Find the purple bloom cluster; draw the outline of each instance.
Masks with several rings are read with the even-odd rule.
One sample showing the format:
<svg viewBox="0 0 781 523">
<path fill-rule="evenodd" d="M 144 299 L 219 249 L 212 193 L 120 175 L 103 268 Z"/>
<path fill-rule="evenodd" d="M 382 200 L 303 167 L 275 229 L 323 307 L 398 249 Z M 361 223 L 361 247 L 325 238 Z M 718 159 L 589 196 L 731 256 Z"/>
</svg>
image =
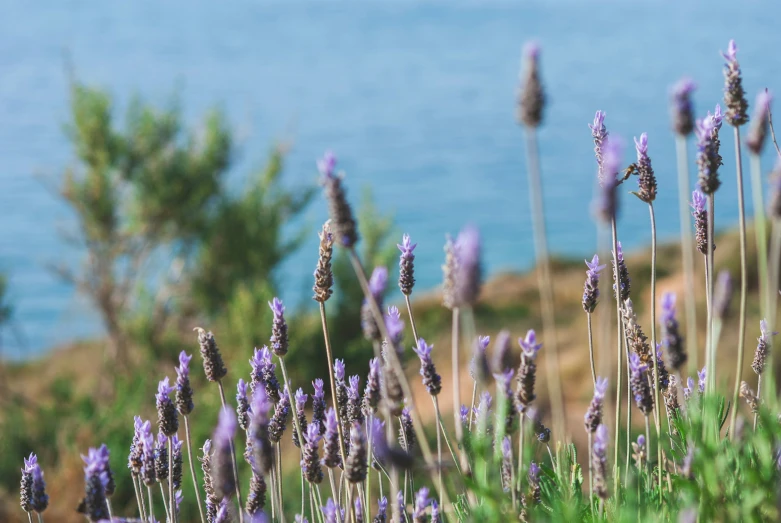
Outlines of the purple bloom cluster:
<svg viewBox="0 0 781 523">
<path fill-rule="evenodd" d="M 647 133 L 642 133 L 639 140 L 635 137 L 635 143 L 637 155 L 637 162 L 635 166 L 638 176 L 638 183 L 639 189 L 636 195 L 643 201 L 647 203 L 651 203 L 655 200 L 657 191 L 657 183 L 648 152 L 648 140 Z"/>
<path fill-rule="evenodd" d="M 584 288 L 582 303 L 585 312 L 590 313 L 594 312 L 598 302 L 599 294 L 599 277 L 600 273 L 607 265 L 600 265 L 598 255 L 595 254 L 590 262 L 585 262 L 588 268 Z"/>
<path fill-rule="evenodd" d="M 324 187 L 329 209 L 329 213 L 334 233 L 338 241 L 343 247 L 350 248 L 354 247 L 358 241 L 358 229 L 350 206 L 347 201 L 344 187 L 342 183 L 342 176 L 335 175 L 336 158 L 332 152 L 328 151 L 317 163 L 321 176 L 321 182 Z"/>
<path fill-rule="evenodd" d="M 708 245 L 709 241 L 708 228 L 708 214 L 705 206 L 706 202 L 706 198 L 702 192 L 696 190 L 692 192 L 692 199 L 690 206 L 692 209 L 692 215 L 694 219 L 695 237 L 698 251 L 704 255 L 708 255 Z M 715 244 L 713 247 L 715 251 Z"/>
<path fill-rule="evenodd" d="M 601 424 L 596 429 L 591 451 L 592 455 L 592 461 L 594 472 L 594 491 L 599 498 L 603 500 L 607 499 L 609 495 L 607 485 L 607 454 L 609 442 L 609 437 L 607 425 Z"/>
<path fill-rule="evenodd" d="M 423 383 L 429 393 L 433 396 L 438 395 L 441 390 L 441 378 L 437 372 L 431 356 L 433 345 L 428 345 L 424 339 L 420 338 L 417 343 L 417 346 L 413 349 L 419 357 L 421 363 L 420 374 L 423 378 Z"/>
<path fill-rule="evenodd" d="M 661 317 L 662 329 L 662 345 L 666 348 L 670 367 L 676 371 L 680 370 L 687 360 L 683 339 L 680 333 L 678 321 L 676 317 L 676 294 L 669 292 L 663 294 L 661 303 L 662 307 Z"/>
<path fill-rule="evenodd" d="M 722 122 L 721 108 L 717 104 L 714 115 L 709 114 L 704 118 L 697 121 L 695 131 L 697 139 L 697 161 L 699 176 L 699 186 L 701 191 L 707 195 L 713 194 L 721 185 L 718 175 L 718 170 L 722 163 L 722 158 L 719 152 L 720 147 L 719 132 Z"/>
<path fill-rule="evenodd" d="M 409 234 L 403 234 L 402 243 L 397 246 L 401 252 L 399 263 L 399 287 L 403 293 L 408 297 L 411 293 L 415 284 L 414 273 L 414 262 L 415 256 L 413 252 L 417 245 L 412 243 Z"/>
<path fill-rule="evenodd" d="M 631 389 L 637 406 L 645 416 L 649 416 L 653 408 L 653 398 L 650 385 L 647 376 L 648 366 L 642 362 L 639 355 L 634 353 L 630 355 L 629 364 L 631 374 L 630 383 Z"/>
<path fill-rule="evenodd" d="M 382 336 L 381 331 L 377 323 L 371 306 L 367 300 L 363 300 L 361 311 L 361 324 L 364 336 L 368 340 L 374 342 L 382 342 Z M 387 267 L 375 267 L 369 279 L 369 290 L 380 311 L 383 307 L 383 296 L 387 285 L 388 275 Z"/>
<path fill-rule="evenodd" d="M 584 423 L 587 432 L 594 433 L 599 425 L 602 424 L 604 400 L 608 385 L 608 381 L 607 378 L 597 377 L 593 398 L 584 417 Z"/>
<path fill-rule="evenodd" d="M 770 352 L 772 337 L 773 336 L 779 333 L 775 332 L 771 332 L 767 321 L 763 319 L 760 322 L 760 330 L 761 334 L 758 340 L 758 344 L 755 353 L 754 359 L 752 363 L 752 368 L 757 375 L 761 375 L 765 368 L 767 358 Z"/>
<path fill-rule="evenodd" d="M 618 214 L 618 199 L 617 188 L 620 183 L 618 176 L 621 165 L 623 150 L 623 141 L 619 138 L 615 136 L 603 140 L 602 148 L 602 164 L 600 188 L 594 208 L 596 216 L 602 221 L 609 224 Z"/>
<path fill-rule="evenodd" d="M 724 70 L 725 83 L 724 92 L 724 99 L 727 110 L 725 116 L 729 124 L 737 127 L 744 124 L 748 121 L 748 105 L 742 85 L 742 80 L 740 67 L 737 58 L 737 47 L 734 40 L 730 40 L 727 52 L 722 54 L 726 62 Z"/>
<path fill-rule="evenodd" d="M 166 437 L 170 437 L 178 431 L 178 418 L 176 408 L 170 398 L 170 393 L 174 391 L 175 387 L 169 385 L 169 378 L 165 377 L 162 381 L 159 382 L 156 396 L 156 404 L 157 408 L 159 429 Z"/>
<path fill-rule="evenodd" d="M 602 110 L 597 110 L 592 124 L 587 124 L 591 130 L 595 146 L 594 149 L 598 167 L 598 180 L 600 187 L 604 187 L 605 180 L 604 179 L 603 156 L 603 148 L 608 137 L 608 132 L 604 124 L 606 114 Z"/>
<path fill-rule="evenodd" d="M 757 155 L 761 153 L 766 139 L 769 126 L 770 108 L 772 97 L 766 88 L 757 95 L 752 123 L 746 138 L 746 144 L 751 151 Z"/>
<path fill-rule="evenodd" d="M 691 95 L 696 88 L 696 84 L 689 78 L 683 78 L 676 83 L 672 90 L 672 110 L 673 128 L 678 135 L 685 136 L 691 134 L 694 129 L 694 111 L 692 106 Z"/>
<path fill-rule="evenodd" d="M 29 513 L 33 511 L 39 514 L 43 513 L 49 505 L 49 496 L 46 494 L 44 476 L 36 455 L 32 452 L 28 458 L 23 458 L 24 468 L 21 469 L 22 477 L 20 488 L 20 504 L 24 511 Z M 110 476 L 110 469 L 108 469 L 108 451 L 104 445 L 100 450 L 105 450 L 106 460 L 105 467 L 103 470 L 107 484 Z M 113 494 L 113 477 L 111 483 Z M 92 452 L 96 449 L 89 449 Z"/>
<path fill-rule="evenodd" d="M 268 303 L 273 313 L 272 332 L 270 339 L 270 344 L 272 352 L 279 357 L 285 356 L 288 351 L 288 327 L 284 315 L 285 308 L 281 300 L 274 296 L 273 301 Z"/>
<path fill-rule="evenodd" d="M 194 408 L 193 399 L 193 391 L 190 384 L 189 375 L 189 367 L 192 356 L 187 354 L 184 350 L 179 355 L 179 364 L 176 368 L 177 375 L 175 400 L 177 409 L 181 415 L 186 416 L 190 414 Z"/>
<path fill-rule="evenodd" d="M 266 395 L 274 402 L 279 402 L 279 390 L 280 386 L 275 371 L 277 365 L 273 363 L 271 351 L 264 345 L 259 351 L 256 347 L 252 358 L 249 360 L 251 367 L 251 390 L 255 391 L 256 387 L 261 386 L 265 388 Z"/>
</svg>

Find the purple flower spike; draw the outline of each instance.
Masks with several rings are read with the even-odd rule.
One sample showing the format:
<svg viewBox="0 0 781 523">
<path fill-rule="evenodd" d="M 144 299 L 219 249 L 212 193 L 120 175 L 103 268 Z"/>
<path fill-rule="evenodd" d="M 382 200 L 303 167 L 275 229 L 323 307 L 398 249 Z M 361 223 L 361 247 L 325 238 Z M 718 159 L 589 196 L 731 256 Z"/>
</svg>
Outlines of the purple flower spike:
<svg viewBox="0 0 781 523">
<path fill-rule="evenodd" d="M 598 255 L 595 254 L 590 262 L 585 262 L 588 268 L 586 280 L 584 285 L 584 289 L 582 303 L 585 312 L 592 313 L 596 308 L 599 296 L 599 277 L 600 273 L 607 265 L 600 265 Z"/>
<path fill-rule="evenodd" d="M 421 487 L 418 491 L 416 495 L 415 500 L 414 511 L 412 516 L 414 521 L 422 521 L 425 516 L 426 508 L 430 505 L 431 501 L 429 497 L 429 489 L 425 487 Z"/>
<path fill-rule="evenodd" d="M 523 53 L 525 66 L 521 74 L 521 86 L 518 98 L 517 117 L 519 122 L 525 126 L 531 128 L 536 128 L 541 124 L 545 102 L 545 96 L 540 78 L 539 65 L 540 48 L 538 44 L 534 42 L 529 42 L 524 45 Z"/>
<path fill-rule="evenodd" d="M 161 431 L 168 437 L 176 433 L 178 429 L 178 423 L 177 410 L 170 397 L 170 393 L 174 391 L 176 387 L 170 386 L 168 376 L 165 379 L 159 382 L 156 397 L 156 403 L 158 415 L 158 423 Z"/>
<path fill-rule="evenodd" d="M 274 316 L 272 326 L 272 334 L 270 340 L 271 350 L 280 358 L 286 355 L 288 351 L 288 327 L 284 317 L 284 304 L 275 296 L 269 304 Z"/>
<path fill-rule="evenodd" d="M 404 329 L 404 323 L 401 319 L 399 309 L 395 306 L 390 306 L 385 317 L 386 328 L 391 339 L 390 342 L 396 345 L 401 341 Z"/>
<path fill-rule="evenodd" d="M 718 175 L 718 170 L 722 163 L 722 158 L 719 153 L 720 143 L 718 136 L 722 121 L 721 107 L 717 105 L 715 112 L 696 122 L 695 132 L 697 139 L 697 161 L 699 177 L 698 183 L 701 190 L 706 195 L 713 194 L 721 185 Z"/>
<path fill-rule="evenodd" d="M 418 341 L 417 346 L 413 349 L 419 357 L 421 364 L 420 374 L 423 378 L 423 383 L 426 387 L 429 393 L 433 396 L 438 395 L 441 390 L 441 378 L 437 372 L 431 356 L 433 345 L 428 345 L 424 339 L 421 337 Z"/>
<path fill-rule="evenodd" d="M 594 119 L 593 124 L 588 124 L 591 131 L 595 146 L 594 149 L 598 167 L 598 180 L 600 187 L 604 187 L 603 148 L 608 136 L 608 132 L 604 124 L 606 114 L 602 110 L 597 110 Z"/>
<path fill-rule="evenodd" d="M 455 243 L 455 251 L 457 256 L 455 286 L 455 297 L 457 305 L 473 305 L 477 300 L 480 290 L 482 269 L 480 257 L 481 241 L 478 229 L 473 226 L 467 226 L 459 233 Z"/>
<path fill-rule="evenodd" d="M 601 146 L 602 162 L 601 166 L 600 185 L 600 189 L 594 207 L 596 216 L 602 221 L 608 223 L 617 216 L 618 210 L 618 197 L 616 189 L 619 183 L 618 178 L 618 174 L 621 167 L 623 148 L 623 143 L 621 139 L 615 136 L 613 136 L 604 140 Z"/>
<path fill-rule="evenodd" d="M 377 298 L 383 294 L 387 285 L 388 275 L 388 270 L 384 267 L 375 267 L 369 280 L 369 287 L 370 291 L 375 298 Z"/>
<path fill-rule="evenodd" d="M 414 262 L 415 256 L 413 252 L 417 245 L 412 243 L 408 234 L 403 235 L 402 243 L 397 245 L 401 253 L 399 264 L 399 286 L 403 294 L 407 296 L 411 294 L 415 282 L 414 275 Z"/>
<path fill-rule="evenodd" d="M 537 343 L 536 334 L 534 330 L 530 329 L 527 333 L 525 338 L 519 338 L 518 342 L 523 352 L 525 357 L 534 360 L 538 352 L 542 347 L 542 343 Z"/>
<path fill-rule="evenodd" d="M 333 177 L 335 171 L 337 160 L 334 154 L 330 151 L 325 151 L 323 158 L 317 161 L 317 166 L 318 170 L 322 176 L 327 177 Z"/>
<path fill-rule="evenodd" d="M 334 370 L 336 379 L 340 380 L 344 380 L 345 376 L 345 367 L 344 360 L 340 359 L 336 359 L 334 365 Z"/>
<path fill-rule="evenodd" d="M 231 447 L 238 425 L 236 417 L 232 409 L 224 408 L 220 410 L 217 426 L 213 434 L 212 441 L 214 452 L 212 459 L 212 471 L 213 485 L 218 498 L 228 499 L 235 494 L 235 481 L 233 473 L 233 460 L 231 454 Z"/>
<path fill-rule="evenodd" d="M 698 371 L 698 393 L 703 394 L 705 390 L 706 381 L 707 377 L 707 368 L 704 366 L 702 370 Z"/>
<path fill-rule="evenodd" d="M 178 379 L 186 378 L 189 377 L 189 367 L 192 356 L 187 354 L 185 351 L 181 351 L 179 355 L 179 365 L 176 369 Z"/>
<path fill-rule="evenodd" d="M 373 310 L 368 301 L 364 298 L 361 308 L 361 324 L 364 336 L 368 340 L 374 342 L 382 342 L 382 335 L 380 329 L 376 321 Z M 388 270 L 384 267 L 375 267 L 368 282 L 369 290 L 380 311 L 383 307 L 383 296 L 386 288 L 388 276 Z"/>
<path fill-rule="evenodd" d="M 647 377 L 648 365 L 643 363 L 637 353 L 632 353 L 629 360 L 629 366 L 631 374 L 630 381 L 631 389 L 637 406 L 645 416 L 649 416 L 653 408 L 653 397 Z"/>
<path fill-rule="evenodd" d="M 767 322 L 765 319 L 760 321 L 760 328 L 761 334 L 759 338 L 752 367 L 756 374 L 761 376 L 765 367 L 767 358 L 770 352 L 772 337 L 778 334 L 777 332 L 771 332 Z"/>
<path fill-rule="evenodd" d="M 685 136 L 691 134 L 694 129 L 694 113 L 691 100 L 691 96 L 697 85 L 689 78 L 683 78 L 673 87 L 672 94 L 672 110 L 673 128 L 678 135 Z"/>
<path fill-rule="evenodd" d="M 726 62 L 724 72 L 725 81 L 724 94 L 724 100 L 727 108 L 726 117 L 728 122 L 735 127 L 745 124 L 748 120 L 748 104 L 745 97 L 745 92 L 742 85 L 742 80 L 740 66 L 737 59 L 737 47 L 734 40 L 730 40 L 727 52 L 722 54 Z"/>
<path fill-rule="evenodd" d="M 594 471 L 594 491 L 600 499 L 604 500 L 608 498 L 607 479 L 607 454 L 609 442 L 609 437 L 607 425 L 601 424 L 596 430 L 591 452 L 592 452 L 592 460 Z"/>
<path fill-rule="evenodd" d="M 708 224 L 708 214 L 705 206 L 706 202 L 706 198 L 704 194 L 698 190 L 692 192 L 692 199 L 690 206 L 692 209 L 692 215 L 694 219 L 695 237 L 698 251 L 703 254 L 708 255 L 708 243 L 709 239 L 707 230 Z"/>
<path fill-rule="evenodd" d="M 325 519 L 325 523 L 336 523 L 343 518 L 343 510 L 340 510 L 336 503 L 330 498 L 328 498 L 326 505 L 327 506 L 321 507 L 323 515 Z M 341 514 L 342 518 L 338 518 Z"/>
<path fill-rule="evenodd" d="M 751 125 L 746 139 L 746 143 L 750 150 L 757 155 L 761 153 L 766 139 L 769 125 L 769 116 L 772 97 L 766 88 L 757 95 L 754 112 Z"/>
<path fill-rule="evenodd" d="M 603 417 L 603 408 L 605 395 L 607 391 L 608 383 L 607 378 L 597 377 L 593 398 L 584 417 L 584 423 L 587 432 L 594 433 L 599 425 L 601 424 Z"/>
</svg>

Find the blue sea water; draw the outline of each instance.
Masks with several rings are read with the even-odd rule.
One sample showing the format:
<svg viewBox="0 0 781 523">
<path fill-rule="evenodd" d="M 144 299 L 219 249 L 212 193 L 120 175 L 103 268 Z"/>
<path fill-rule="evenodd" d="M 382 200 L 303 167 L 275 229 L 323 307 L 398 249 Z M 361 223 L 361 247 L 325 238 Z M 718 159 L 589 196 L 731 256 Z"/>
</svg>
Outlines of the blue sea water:
<svg viewBox="0 0 781 523">
<path fill-rule="evenodd" d="M 116 2 L 56 1 L 23 2 L 10 0 L 1 3 L 0 40 L 0 269 L 10 277 L 10 296 L 16 308 L 14 329 L 2 333 L 3 357 L 31 357 L 70 339 L 100 335 L 101 326 L 90 306 L 46 267 L 58 261 L 79 262 L 79 253 L 63 242 L 61 232 L 74 229 L 74 218 L 55 196 L 57 178 L 74 159 L 63 128 L 68 119 L 68 70 L 84 82 L 108 88 L 121 110 L 135 93 L 162 105 L 178 95 L 190 124 L 215 104 L 226 110 L 242 141 L 232 176 L 238 191 L 242 176 L 262 163 L 272 141 L 287 138 L 293 142 L 285 174 L 291 187 L 314 181 L 314 161 L 325 149 L 334 149 L 347 173 L 351 200 L 358 202 L 363 187 L 371 186 L 381 211 L 394 213 L 399 232 L 408 231 L 417 243 L 419 286 L 431 288 L 438 284 L 444 237 L 471 221 L 483 232 L 486 271 L 529 268 L 534 260 L 522 133 L 513 118 L 522 43 L 533 38 L 542 45 L 542 70 L 549 101 L 540 135 L 548 229 L 553 253 L 591 257 L 597 237 L 590 213 L 595 167 L 588 124 L 596 109 L 606 110 L 608 130 L 627 141 L 626 162 L 633 160 L 632 137 L 648 131 L 650 152 L 659 181 L 658 224 L 662 238 L 675 238 L 678 228 L 674 141 L 669 130 L 668 93 L 670 85 L 685 74 L 697 81 L 696 106 L 700 115 L 720 101 L 723 82 L 720 52 L 735 37 L 750 102 L 761 88 L 781 90 L 781 33 L 778 28 L 781 4 L 772 1 L 740 2 L 721 0 L 702 2 L 541 0 L 537 1 L 230 1 L 185 0 Z M 315 230 L 327 214 L 319 197 L 303 217 L 314 231 L 305 247 L 282 268 L 283 299 L 303 305 L 316 253 Z M 724 179 L 717 208 L 717 223 L 725 227 L 737 221 L 733 145 L 728 131 L 723 133 Z M 619 232 L 628 248 L 650 242 L 646 207 L 631 196 L 623 199 Z M 772 153 L 766 154 L 764 166 L 771 166 Z"/>
</svg>

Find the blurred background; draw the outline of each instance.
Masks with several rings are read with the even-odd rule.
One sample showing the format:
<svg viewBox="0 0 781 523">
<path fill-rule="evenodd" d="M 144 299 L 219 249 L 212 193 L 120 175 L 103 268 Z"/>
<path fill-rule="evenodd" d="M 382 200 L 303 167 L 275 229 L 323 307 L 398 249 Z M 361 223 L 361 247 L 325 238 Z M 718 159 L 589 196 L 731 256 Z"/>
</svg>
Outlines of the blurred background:
<svg viewBox="0 0 781 523">
<path fill-rule="evenodd" d="M 0 448 L 0 496 L 9 508 L 0 510 L 0 520 L 22 515 L 14 506 L 22 454 L 38 451 L 50 481 L 72 477 L 81 489 L 78 453 L 105 440 L 113 450 L 112 465 L 122 471 L 134 413 L 152 416 L 155 382 L 172 369 L 179 350 L 197 351 L 192 326 L 212 328 L 238 377 L 247 374 L 252 347 L 267 343 L 271 315 L 265 303 L 276 294 L 288 304 L 294 357 L 311 363 L 292 367 L 303 384 L 324 373 L 316 303 L 310 300 L 319 229 L 328 214 L 317 184 L 316 159 L 329 149 L 337 154 L 362 231 L 361 251 L 368 265 L 397 266 L 395 245 L 406 231 L 418 243 L 416 265 L 422 322 L 429 332 L 446 331 L 448 317 L 432 293 L 440 282 L 445 235 L 473 222 L 482 232 L 485 275 L 490 281 L 477 319 L 485 332 L 536 327 L 534 283 L 519 276 L 507 287 L 507 273 L 524 273 L 534 266 L 522 131 L 514 117 L 522 45 L 532 39 L 541 45 L 542 74 L 549 101 L 540 135 L 549 242 L 562 270 L 572 272 L 574 306 L 582 286 L 582 260 L 595 252 L 596 230 L 590 211 L 596 170 L 589 124 L 597 108 L 606 111 L 608 131 L 626 140 L 626 162 L 634 161 L 631 138 L 646 131 L 659 186 L 657 214 L 660 237 L 674 241 L 679 231 L 674 142 L 668 113 L 670 86 L 684 75 L 696 80 L 695 109 L 700 117 L 722 100 L 722 51 L 735 38 L 750 104 L 761 89 L 781 90 L 780 4 L 773 2 L 576 2 L 429 1 L 155 2 L 143 0 L 130 3 L 3 2 L 0 20 L 0 275 Z M 359 325 L 360 292 L 342 258 L 337 261 L 337 292 L 329 305 L 337 353 L 363 374 L 370 350 Z M 626 197 L 618 228 L 626 249 L 642 249 L 651 241 L 646 212 Z M 72 518 L 78 495 L 65 481 L 51 487 L 56 521 Z M 737 200 L 724 197 L 717 209 L 717 226 L 725 231 L 737 222 Z M 735 193 L 732 145 L 724 148 L 723 194 Z M 195 439 L 208 435 L 214 415 L 199 419 Z M 398 290 L 391 284 L 387 303 L 399 302 Z M 766 147 L 765 172 L 772 167 L 774 152 Z M 217 405 L 213 392 L 202 405 Z"/>
</svg>

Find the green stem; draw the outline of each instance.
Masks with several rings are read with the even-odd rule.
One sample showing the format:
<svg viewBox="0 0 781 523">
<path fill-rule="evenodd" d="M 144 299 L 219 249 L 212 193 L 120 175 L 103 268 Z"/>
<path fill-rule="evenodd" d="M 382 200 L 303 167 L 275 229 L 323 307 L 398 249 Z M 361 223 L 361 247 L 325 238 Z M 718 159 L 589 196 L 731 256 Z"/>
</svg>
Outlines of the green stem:
<svg viewBox="0 0 781 523">
<path fill-rule="evenodd" d="M 170 507 L 169 511 L 172 523 L 177 523 L 175 497 L 173 483 L 173 441 L 171 435 L 168 438 L 168 445 L 169 449 L 168 454 L 168 476 L 169 498 L 169 503 Z"/>
<path fill-rule="evenodd" d="M 546 344 L 545 356 L 546 360 L 546 372 L 549 395 L 554 422 L 554 429 L 559 434 L 564 434 L 566 430 L 566 423 L 564 413 L 564 404 L 560 373 L 560 366 L 556 331 L 553 287 L 544 216 L 543 194 L 542 189 L 537 134 L 533 127 L 526 127 L 527 153 L 530 207 L 532 211 L 533 233 L 537 263 L 541 270 L 541 276 L 538 281 L 541 302 L 543 325 L 543 338 Z"/>
<path fill-rule="evenodd" d="M 699 351 L 697 335 L 694 259 L 694 242 L 692 232 L 691 216 L 689 208 L 690 191 L 687 140 L 685 136 L 676 135 L 676 147 L 678 171 L 679 208 L 681 232 L 681 247 L 683 263 L 685 288 L 684 299 L 686 320 L 688 355 L 689 353 L 689 371 L 698 370 L 698 355 Z"/>
<path fill-rule="evenodd" d="M 617 330 L 617 366 L 616 413 L 614 437 L 613 441 L 615 446 L 614 453 L 613 477 L 614 491 L 614 495 L 617 495 L 620 478 L 619 455 L 619 440 L 621 405 L 622 365 L 622 321 L 620 305 L 620 283 L 617 253 L 617 231 L 615 215 L 611 221 L 613 252 L 614 277 L 616 302 Z"/>
<path fill-rule="evenodd" d="M 197 503 L 201 519 L 201 523 L 206 523 L 199 491 L 191 446 L 191 440 L 189 420 L 189 416 L 183 415 L 184 421 L 186 437 L 186 444 L 189 464 Z"/>
<path fill-rule="evenodd" d="M 235 483 L 236 496 L 238 507 L 239 522 L 244 523 L 243 508 L 243 504 L 236 458 L 235 455 L 235 449 L 233 439 L 230 439 L 230 447 L 233 471 Z M 218 380 L 217 382 L 220 394 L 222 406 L 223 409 L 227 409 L 227 403 L 222 380 Z M 293 406 L 294 403 L 290 402 Z"/>
<path fill-rule="evenodd" d="M 713 393 L 715 388 L 715 363 L 713 337 L 714 307 L 713 301 L 714 283 L 714 257 L 715 235 L 715 193 L 707 194 L 708 210 L 708 249 L 707 262 L 708 266 L 707 273 L 707 284 L 709 297 L 708 318 L 708 344 L 706 348 L 708 357 L 706 361 L 708 366 L 707 392 Z"/>
<path fill-rule="evenodd" d="M 151 486 L 147 486 L 148 504 L 149 509 L 148 516 L 148 517 L 150 521 L 154 521 L 155 517 L 154 516 L 153 499 Z"/>
<path fill-rule="evenodd" d="M 141 498 L 137 481 L 137 478 L 133 475 L 132 478 L 134 489 L 139 510 L 139 515 L 143 520 L 147 520 L 146 515 L 144 510 L 142 498 Z"/>
<path fill-rule="evenodd" d="M 762 378 L 762 374 L 759 374 L 758 378 L 757 391 L 757 395 L 759 403 L 761 404 L 761 396 Z M 756 431 L 757 425 L 757 423 L 758 413 L 755 412 L 753 416 L 753 430 Z"/>
<path fill-rule="evenodd" d="M 656 321 L 656 274 L 657 252 L 657 236 L 655 214 L 653 204 L 649 202 L 649 209 L 651 226 L 652 244 L 651 281 L 651 330 L 653 373 L 655 401 L 654 417 L 657 439 L 657 463 L 660 469 L 658 476 L 658 484 L 660 497 L 662 493 L 661 452 L 661 438 L 660 415 L 661 410 L 660 399 L 660 390 L 658 364 L 657 350 Z M 650 439 L 648 439 L 648 445 L 650 450 Z"/>
<path fill-rule="evenodd" d="M 593 386 L 596 387 L 596 376 L 595 361 L 593 343 L 592 320 L 592 313 L 587 313 L 588 336 L 589 346 L 589 351 L 591 370 Z"/>
<path fill-rule="evenodd" d="M 745 340 L 747 289 L 747 255 L 746 232 L 741 154 L 740 135 L 739 127 L 735 126 L 734 131 L 736 154 L 737 186 L 739 214 L 740 240 L 741 279 L 740 310 L 738 337 L 738 351 L 733 398 L 733 406 L 738 404 L 740 382 L 742 375 L 743 361 Z M 737 409 L 733 408 L 731 413 L 730 426 L 730 436 L 734 435 L 734 430 L 737 417 Z"/>
</svg>

